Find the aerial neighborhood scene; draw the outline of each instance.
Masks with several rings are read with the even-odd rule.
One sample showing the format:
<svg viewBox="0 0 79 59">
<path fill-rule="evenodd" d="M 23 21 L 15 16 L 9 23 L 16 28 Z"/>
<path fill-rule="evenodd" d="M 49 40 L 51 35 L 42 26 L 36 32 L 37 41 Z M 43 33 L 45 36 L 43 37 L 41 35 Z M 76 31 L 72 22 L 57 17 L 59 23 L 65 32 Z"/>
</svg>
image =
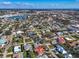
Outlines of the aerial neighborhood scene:
<svg viewBox="0 0 79 59">
<path fill-rule="evenodd" d="M 9 6 L 8 10 L 4 5 L 2 10 L 0 6 L 0 58 L 79 58 L 79 9 L 52 9 L 47 7 L 46 9 L 41 9 L 41 7 L 37 9 L 33 8 L 35 9 L 30 9 L 26 8 L 21 9 L 15 8 L 16 9 L 9 8 L 12 6 Z M 9 2 L 5 2 L 6 6 L 11 5 L 11 3 Z M 27 1 L 31 1 L 32 0 L 27 0 Z M 45 0 L 43 0 L 43 4 L 44 2 Z M 51 1 L 54 2 L 52 1 L 56 2 L 54 0 Z M 70 1 L 74 1 L 76 0 L 72 0 Z M 5 0 L 1 1 L 3 2 Z M 35 0 L 34 0 L 35 2 L 37 1 Z M 47 1 L 49 2 L 50 1 L 46 0 Z M 59 1 L 57 0 L 56 0 L 57 2 Z M 3 4 L 1 6 L 1 3 L 0 2 L 1 7 Z M 25 1 L 26 3 L 26 0 L 24 0 Z M 62 1 L 65 1 L 67 3 L 65 0 Z M 22 7 L 21 4 L 20 6 Z M 21 0 L 17 0 L 19 1 Z M 22 0 L 21 1 L 22 3 Z"/>
</svg>

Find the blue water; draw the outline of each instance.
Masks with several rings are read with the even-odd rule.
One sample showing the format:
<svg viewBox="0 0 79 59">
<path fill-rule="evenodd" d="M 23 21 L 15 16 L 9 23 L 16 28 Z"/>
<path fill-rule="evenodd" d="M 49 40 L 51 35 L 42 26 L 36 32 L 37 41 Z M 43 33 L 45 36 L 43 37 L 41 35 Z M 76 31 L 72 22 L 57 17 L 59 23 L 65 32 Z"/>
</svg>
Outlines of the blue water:
<svg viewBox="0 0 79 59">
<path fill-rule="evenodd" d="M 25 20 L 27 17 L 27 15 L 18 15 L 20 16 L 15 16 L 9 17 L 10 19 L 19 20 Z"/>
<path fill-rule="evenodd" d="M 5 44 L 6 40 L 2 38 L 0 38 L 0 45 Z"/>
</svg>

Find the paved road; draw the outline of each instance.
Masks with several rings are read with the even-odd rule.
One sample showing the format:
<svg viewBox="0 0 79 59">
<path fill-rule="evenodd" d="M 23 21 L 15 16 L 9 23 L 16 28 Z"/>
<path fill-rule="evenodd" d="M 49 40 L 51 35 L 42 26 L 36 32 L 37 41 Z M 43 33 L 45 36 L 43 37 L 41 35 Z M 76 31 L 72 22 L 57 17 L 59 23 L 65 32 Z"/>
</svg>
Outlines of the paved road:
<svg viewBox="0 0 79 59">
<path fill-rule="evenodd" d="M 49 47 L 50 46 L 46 45 L 49 49 L 49 52 L 51 52 L 52 56 L 56 58 L 58 58 L 55 54 Z"/>
<path fill-rule="evenodd" d="M 5 49 L 3 53 L 3 58 L 6 58 L 7 54 L 7 50 L 10 49 L 8 48 L 12 46 L 12 39 L 11 41 L 12 37 L 11 35 L 10 40 L 9 44 L 5 47 Z"/>
<path fill-rule="evenodd" d="M 7 54 L 7 51 L 11 45 L 11 41 L 5 48 L 5 51 L 3 53 L 3 58 L 6 58 Z"/>
</svg>

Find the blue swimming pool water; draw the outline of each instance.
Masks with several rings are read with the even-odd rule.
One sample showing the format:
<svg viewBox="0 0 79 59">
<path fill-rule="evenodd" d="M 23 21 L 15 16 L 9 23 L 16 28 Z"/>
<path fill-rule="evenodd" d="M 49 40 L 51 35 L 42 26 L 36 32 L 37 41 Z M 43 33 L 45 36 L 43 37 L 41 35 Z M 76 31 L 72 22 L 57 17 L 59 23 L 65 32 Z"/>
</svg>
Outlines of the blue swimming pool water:
<svg viewBox="0 0 79 59">
<path fill-rule="evenodd" d="M 0 38 L 0 45 L 5 44 L 6 40 L 2 38 Z"/>
</svg>

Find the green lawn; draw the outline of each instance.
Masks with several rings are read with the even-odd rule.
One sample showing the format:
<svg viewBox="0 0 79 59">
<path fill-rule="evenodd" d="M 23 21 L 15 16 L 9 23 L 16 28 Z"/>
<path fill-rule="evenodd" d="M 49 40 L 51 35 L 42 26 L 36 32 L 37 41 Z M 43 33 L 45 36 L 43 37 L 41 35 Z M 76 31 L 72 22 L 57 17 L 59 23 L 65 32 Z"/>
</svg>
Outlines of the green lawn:
<svg viewBox="0 0 79 59">
<path fill-rule="evenodd" d="M 31 58 L 35 58 L 35 53 L 33 51 L 29 51 L 29 56 L 30 54 Z M 24 58 L 28 58 L 27 51 L 25 51 L 24 50 L 23 55 Z"/>
<path fill-rule="evenodd" d="M 12 46 L 8 48 L 10 49 L 6 50 L 9 52 L 13 52 L 13 47 Z"/>
<path fill-rule="evenodd" d="M 12 54 L 8 54 L 10 55 L 7 55 L 7 57 L 11 57 L 12 59 L 13 55 Z"/>
<path fill-rule="evenodd" d="M 55 47 L 53 45 L 49 45 L 49 49 L 50 47 L 51 49 Z"/>
<path fill-rule="evenodd" d="M 74 36 L 71 36 L 74 38 L 78 40 L 79 40 L 79 35 L 78 38 L 75 34 Z"/>
<path fill-rule="evenodd" d="M 35 58 L 35 53 L 32 51 L 30 51 L 31 58 Z"/>
<path fill-rule="evenodd" d="M 23 39 L 19 39 L 18 42 L 19 43 L 23 43 Z"/>
<path fill-rule="evenodd" d="M 24 45 L 22 43 L 21 48 L 21 52 L 25 51 L 24 50 Z"/>
<path fill-rule="evenodd" d="M 21 38 L 18 39 L 18 41 L 16 37 L 13 37 L 13 42 L 16 42 L 20 44 L 21 43 L 23 43 L 23 39 Z"/>
<path fill-rule="evenodd" d="M 27 58 L 27 52 L 25 50 L 23 53 L 23 57 L 26 58 Z"/>
<path fill-rule="evenodd" d="M 67 44 L 66 45 L 64 44 L 62 45 L 61 45 L 65 50 L 69 50 L 69 48 Z"/>
<path fill-rule="evenodd" d="M 4 52 L 3 51 L 3 49 L 0 49 L 0 53 Z"/>
<path fill-rule="evenodd" d="M 64 58 L 63 54 L 58 54 L 57 56 L 60 58 Z"/>
<path fill-rule="evenodd" d="M 32 42 L 32 39 L 26 39 L 25 42 Z"/>
<path fill-rule="evenodd" d="M 13 41 L 14 43 L 16 39 L 14 35 L 13 37 Z"/>
<path fill-rule="evenodd" d="M 2 55 L 4 54 L 0 54 L 0 57 L 4 56 Z"/>
</svg>

